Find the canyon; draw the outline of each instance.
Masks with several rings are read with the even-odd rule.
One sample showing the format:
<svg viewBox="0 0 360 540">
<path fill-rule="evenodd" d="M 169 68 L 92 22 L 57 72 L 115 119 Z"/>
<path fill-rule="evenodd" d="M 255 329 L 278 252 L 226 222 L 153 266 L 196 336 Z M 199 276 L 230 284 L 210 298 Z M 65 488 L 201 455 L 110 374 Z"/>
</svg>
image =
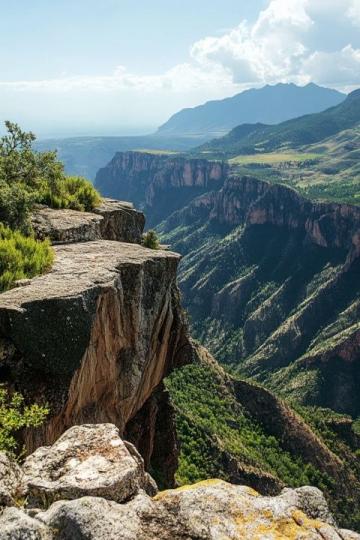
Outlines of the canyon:
<svg viewBox="0 0 360 540">
<path fill-rule="evenodd" d="M 97 185 L 107 195 L 117 193 L 122 196 L 135 197 L 133 184 L 137 186 L 136 200 L 148 213 L 150 226 L 156 225 L 163 242 L 183 256 L 179 271 L 179 282 L 184 304 L 190 315 L 192 333 L 221 361 L 277 391 L 304 404 L 328 407 L 356 418 L 360 413 L 357 389 L 359 378 L 358 358 L 359 354 L 359 294 L 360 212 L 358 207 L 345 204 L 312 202 L 290 188 L 248 176 L 238 176 L 224 163 L 172 156 L 153 156 L 134 152 L 119 154 L 98 174 Z"/>
<path fill-rule="evenodd" d="M 265 497 L 279 497 L 290 482 L 295 487 L 308 483 L 320 486 L 339 525 L 355 529 L 360 495 L 357 452 L 360 442 L 348 417 L 325 420 L 326 429 L 318 431 L 316 425 L 272 393 L 258 385 L 227 374 L 205 349 L 191 339 L 177 284 L 177 274 L 180 256 L 172 251 L 147 249 L 141 245 L 145 217 L 129 203 L 107 199 L 92 213 L 36 208 L 32 221 L 37 238 L 50 237 L 54 243 L 55 263 L 49 272 L 29 280 L 23 280 L 0 297 L 0 380 L 10 392 L 20 390 L 27 402 L 48 403 L 51 412 L 42 427 L 25 429 L 21 436 L 28 454 L 53 444 L 75 425 L 112 424 L 142 462 L 144 470 L 154 477 L 160 489 L 177 487 L 180 473 L 192 482 L 190 472 L 183 472 L 189 449 L 202 443 L 207 448 L 199 453 L 211 467 L 207 471 L 195 461 L 192 465 L 195 478 L 200 475 L 202 480 L 217 477 L 238 486 L 249 486 Z M 351 208 L 327 206 L 324 220 L 324 206 L 313 206 L 290 190 L 245 178 L 227 178 L 221 165 L 180 161 L 177 173 L 169 176 L 176 190 L 186 189 L 188 196 L 215 184 L 218 189 L 201 194 L 174 213 L 160 226 L 163 234 L 181 252 L 188 241 L 199 257 L 213 247 L 212 238 L 219 244 L 220 234 L 231 239 L 229 250 L 233 253 L 237 231 L 267 230 L 270 235 L 279 228 L 287 243 L 299 250 L 298 238 L 308 248 L 335 252 L 329 263 L 341 265 L 342 273 L 350 275 L 358 260 L 357 223 Z M 211 400 L 227 407 L 223 420 L 233 441 L 245 431 L 260 437 L 268 458 L 254 451 L 253 440 L 243 440 L 238 450 L 227 443 L 222 430 L 214 432 L 202 425 L 203 419 L 193 416 L 192 395 L 201 401 L 204 397 L 201 377 L 215 385 Z M 206 319 L 206 302 L 214 302 L 209 288 L 203 300 L 201 286 L 191 293 L 195 308 L 189 303 L 183 279 L 190 251 L 180 264 L 180 285 L 185 292 L 184 303 L 202 321 Z M 237 260 L 220 259 L 213 272 L 231 271 Z M 167 176 L 153 176 L 157 189 L 167 189 Z M 198 433 L 186 439 L 186 423 Z M 248 488 L 223 487 L 220 481 L 219 490 L 243 490 Z M 32 519 L 34 512 L 25 504 L 24 513 Z M 148 198 L 148 207 L 157 202 L 156 196 Z M 216 249 L 221 258 L 224 241 Z M 214 340 L 221 335 L 210 329 Z M 226 304 L 229 310 L 233 309 L 228 297 Z M 204 337 L 212 350 L 214 343 Z M 105 504 L 98 499 L 90 505 Z M 204 412 L 204 403 L 195 410 Z M 188 240 L 185 227 L 192 231 Z M 148 503 L 141 501 L 141 512 Z M 164 157 L 155 165 L 162 167 Z M 89 515 L 83 523 L 92 523 Z M 192 329 L 198 334 L 193 318 Z M 216 259 L 204 260 L 213 265 Z M 328 265 L 327 256 L 320 260 Z"/>
</svg>

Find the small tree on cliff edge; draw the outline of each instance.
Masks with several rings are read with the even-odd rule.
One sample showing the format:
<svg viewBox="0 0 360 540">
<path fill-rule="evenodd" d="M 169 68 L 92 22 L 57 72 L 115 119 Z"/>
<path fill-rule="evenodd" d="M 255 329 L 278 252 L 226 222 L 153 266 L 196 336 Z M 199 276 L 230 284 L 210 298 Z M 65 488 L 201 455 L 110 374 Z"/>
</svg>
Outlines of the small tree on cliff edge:
<svg viewBox="0 0 360 540">
<path fill-rule="evenodd" d="M 153 230 L 149 230 L 143 237 L 143 246 L 151 249 L 159 249 L 160 245 L 158 237 L 155 231 Z"/>
<path fill-rule="evenodd" d="M 10 395 L 4 386 L 0 384 L 0 451 L 3 451 L 10 455 L 15 456 L 21 449 L 18 444 L 17 435 L 22 429 L 30 427 L 36 428 L 40 426 L 45 420 L 49 412 L 48 407 L 35 404 L 26 405 L 22 395 L 16 392 Z"/>
</svg>

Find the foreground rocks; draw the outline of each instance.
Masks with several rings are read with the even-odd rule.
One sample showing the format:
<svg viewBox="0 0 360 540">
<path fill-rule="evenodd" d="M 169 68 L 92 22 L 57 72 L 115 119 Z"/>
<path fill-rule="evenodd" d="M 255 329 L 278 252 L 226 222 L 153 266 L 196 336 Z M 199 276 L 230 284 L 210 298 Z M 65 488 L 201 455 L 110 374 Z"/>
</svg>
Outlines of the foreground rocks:
<svg viewBox="0 0 360 540">
<path fill-rule="evenodd" d="M 151 485 L 151 479 L 144 469 L 143 461 L 134 447 L 130 450 L 130 443 L 125 444 L 119 436 L 119 430 L 111 424 L 75 426 L 62 435 L 52 447 L 41 447 L 26 459 L 23 468 L 24 476 L 22 482 L 33 504 L 40 504 L 44 501 L 79 498 L 85 496 L 103 497 L 118 502 L 122 502 L 133 496 L 141 489 L 148 491 L 152 494 L 156 492 L 156 487 Z"/>
<path fill-rule="evenodd" d="M 360 536 L 354 533 L 337 529 L 321 492 L 314 488 L 285 489 L 278 497 L 263 497 L 249 487 L 235 486 L 219 480 L 211 480 L 150 496 L 155 493 L 154 483 L 144 472 L 143 462 L 134 449 L 120 439 L 118 429 L 111 424 L 78 426 L 71 428 L 51 448 L 40 448 L 25 461 L 20 486 L 23 496 L 16 507 L 3 507 L 0 516 L 0 540 L 218 540 L 304 539 L 341 540 L 359 540 Z M 0 478 L 0 490 L 3 482 Z"/>
</svg>

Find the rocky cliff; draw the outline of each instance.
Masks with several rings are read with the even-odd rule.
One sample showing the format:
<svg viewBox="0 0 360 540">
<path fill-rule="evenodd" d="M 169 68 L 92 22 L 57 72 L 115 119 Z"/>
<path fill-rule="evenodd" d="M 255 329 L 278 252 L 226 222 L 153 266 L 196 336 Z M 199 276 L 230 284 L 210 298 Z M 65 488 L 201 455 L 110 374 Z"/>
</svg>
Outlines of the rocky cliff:
<svg viewBox="0 0 360 540">
<path fill-rule="evenodd" d="M 158 493 L 155 482 L 145 473 L 143 461 L 133 446 L 121 440 L 118 429 L 112 424 L 76 426 L 70 429 L 51 447 L 43 447 L 27 458 L 22 469 L 1 455 L 0 463 L 2 478 L 0 482 L 1 505 L 5 506 L 0 515 L 0 540 L 33 539 L 41 540 L 140 540 L 179 540 L 190 539 L 217 540 L 221 538 L 232 540 L 275 539 L 279 538 L 299 540 L 358 540 L 360 536 L 356 533 L 338 528 L 321 492 L 314 488 L 286 489 L 276 497 L 263 497 L 248 487 L 236 486 L 217 480 L 211 480 L 182 488 Z"/>
<path fill-rule="evenodd" d="M 137 244 L 113 241 L 124 237 L 134 242 L 138 240 L 144 221 L 132 208 L 106 201 L 107 209 L 101 208 L 95 216 L 81 214 L 74 223 L 70 211 L 40 211 L 41 216 L 52 229 L 51 236 L 66 242 L 55 246 L 55 264 L 50 272 L 24 283 L 0 296 L 0 339 L 1 355 L 0 378 L 11 389 L 20 390 L 28 400 L 47 402 L 50 407 L 50 417 L 41 429 L 24 433 L 28 452 L 42 444 L 52 443 L 66 429 L 74 424 L 88 422 L 111 422 L 116 424 L 122 434 L 126 431 L 129 438 L 136 437 L 132 427 L 138 415 L 147 413 L 147 439 L 143 438 L 148 465 L 153 453 L 167 460 L 167 453 L 172 454 L 172 468 L 168 472 L 170 485 L 176 463 L 176 446 L 165 448 L 155 448 L 159 441 L 155 434 L 158 415 L 171 420 L 171 408 L 167 400 L 161 396 L 161 384 L 164 377 L 173 367 L 186 361 L 189 346 L 176 284 L 176 274 L 179 256 L 170 252 L 148 250 Z M 151 408 L 148 403 L 156 398 L 158 405 Z M 102 240 L 91 240 L 94 231 Z M 123 219 L 124 211 L 130 222 Z"/>
<path fill-rule="evenodd" d="M 131 203 L 109 199 L 103 199 L 99 207 L 95 208 L 93 212 L 82 212 L 65 209 L 58 210 L 45 206 L 38 206 L 32 216 L 32 225 L 36 236 L 41 239 L 49 238 L 53 244 L 79 242 L 103 239 L 135 243 L 140 243 L 145 222 L 144 214 L 135 209 Z"/>
<path fill-rule="evenodd" d="M 145 210 L 150 225 L 157 224 L 173 212 L 189 202 L 194 197 L 214 188 L 220 188 L 227 174 L 228 166 L 220 162 L 210 162 L 204 159 L 188 159 L 184 157 L 157 155 L 141 152 L 118 152 L 107 166 L 99 170 L 96 177 L 95 185 L 104 196 L 109 196 L 132 201 L 139 207 Z"/>
<path fill-rule="evenodd" d="M 171 215 L 160 229 L 166 242 L 185 256 L 180 270 L 180 285 L 184 295 L 184 303 L 192 316 L 194 333 L 206 344 L 219 360 L 235 364 L 244 372 L 305 403 L 321 405 L 357 416 L 360 412 L 357 388 L 360 380 L 358 335 L 359 331 L 360 209 L 349 205 L 313 203 L 285 186 L 274 185 L 251 178 L 229 177 L 221 190 L 199 196 L 186 207 Z"/>
<path fill-rule="evenodd" d="M 29 452 L 39 449 L 27 458 L 22 471 L 3 456 L 0 460 L 0 474 L 6 481 L 0 488 L 0 504 L 25 505 L 25 511 L 9 508 L 2 513 L 0 523 L 10 539 L 18 532 L 26 538 L 34 526 L 38 538 L 50 538 L 57 531 L 55 538 L 101 538 L 100 528 L 104 528 L 108 537 L 141 538 L 197 538 L 198 531 L 204 530 L 203 538 L 217 538 L 218 530 L 207 529 L 209 520 L 217 519 L 229 501 L 239 497 L 239 508 L 247 508 L 248 501 L 240 497 L 249 490 L 217 482 L 189 489 L 193 496 L 184 502 L 185 519 L 179 526 L 174 516 L 182 503 L 176 491 L 170 494 L 175 509 L 153 506 L 154 518 L 145 518 L 149 505 L 158 504 L 145 495 L 137 507 L 139 490 L 152 494 L 157 490 L 145 470 L 153 474 L 161 487 L 174 487 L 179 448 L 175 425 L 177 419 L 182 447 L 178 474 L 184 474 L 182 456 L 201 447 L 201 456 L 190 453 L 190 473 L 203 479 L 220 476 L 235 483 L 255 487 L 263 495 L 278 495 L 275 499 L 258 499 L 277 507 L 284 486 L 309 483 L 321 486 L 342 524 L 358 525 L 359 487 L 357 479 L 359 442 L 350 424 L 336 418 L 334 422 L 339 433 L 339 448 L 335 448 L 287 406 L 263 388 L 228 377 L 213 359 L 205 363 L 206 378 L 201 379 L 195 368 L 209 354 L 194 344 L 188 337 L 176 283 L 179 255 L 166 251 L 146 249 L 137 243 L 142 231 L 143 216 L 124 203 L 106 201 L 96 215 L 38 209 L 33 220 L 37 236 L 48 234 L 55 242 L 55 264 L 49 273 L 21 283 L 18 287 L 0 295 L 0 379 L 9 389 L 21 391 L 27 401 L 49 403 L 51 413 L 43 427 L 20 434 Z M 218 534 L 235 529 L 233 538 L 250 537 L 260 525 L 257 514 L 262 508 L 256 506 L 237 530 L 232 511 L 224 517 Z M 201 511 L 200 529 L 187 529 L 199 497 L 208 500 Z M 184 392 L 165 378 L 173 372 L 191 379 Z M 141 516 L 134 532 L 118 525 L 122 511 L 128 523 L 137 515 Z M 203 202 L 202 216 L 216 208 L 208 203 L 217 199 L 213 195 L 196 199 Z M 266 523 L 266 531 L 277 531 L 277 515 L 274 523 L 271 517 Z M 111 516 L 97 527 L 94 522 L 98 514 Z M 213 229 L 217 236 L 230 224 L 222 222 Z M 295 530 L 300 534 L 316 533 L 314 529 Z M 352 255 L 346 263 L 349 269 L 357 258 Z M 104 422 L 114 424 L 110 427 L 89 426 Z M 77 424 L 85 424 L 63 435 L 66 430 Z M 119 435 L 131 442 L 122 444 Z M 53 443 L 53 448 L 38 448 Z M 84 498 L 97 499 L 88 504 Z M 214 227 L 212 217 L 207 226 Z M 340 494 L 333 492 L 335 483 Z M 220 416 L 222 423 L 213 422 Z"/>
</svg>

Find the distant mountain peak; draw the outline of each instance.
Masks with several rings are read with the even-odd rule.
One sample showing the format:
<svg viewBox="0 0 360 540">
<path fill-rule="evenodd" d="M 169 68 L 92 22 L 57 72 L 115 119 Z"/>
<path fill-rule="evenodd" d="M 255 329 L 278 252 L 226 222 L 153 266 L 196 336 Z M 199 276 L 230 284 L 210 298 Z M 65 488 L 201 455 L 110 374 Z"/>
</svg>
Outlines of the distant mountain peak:
<svg viewBox="0 0 360 540">
<path fill-rule="evenodd" d="M 330 106 L 326 110 L 311 114 L 306 114 L 280 123 L 276 125 L 260 125 L 256 123 L 251 124 L 247 123 L 238 125 L 223 137 L 216 138 L 200 147 L 198 151 L 204 151 L 224 155 L 251 154 L 256 153 L 259 147 L 265 152 L 271 152 L 283 148 L 292 148 L 315 143 L 360 124 L 360 88 L 350 94 L 336 106 Z M 314 85 L 317 90 L 322 88 Z"/>
<path fill-rule="evenodd" d="M 164 124 L 158 129 L 158 134 L 164 136 L 206 136 L 210 139 L 224 135 L 238 125 L 248 123 L 277 124 L 281 122 L 307 114 L 319 112 L 340 103 L 344 100 L 345 95 L 335 90 L 321 87 L 314 83 L 310 83 L 304 86 L 298 86 L 293 83 L 285 83 L 281 82 L 273 85 L 269 84 L 260 88 L 252 88 L 228 98 L 210 101 L 196 107 L 183 109 L 175 114 Z"/>
</svg>

